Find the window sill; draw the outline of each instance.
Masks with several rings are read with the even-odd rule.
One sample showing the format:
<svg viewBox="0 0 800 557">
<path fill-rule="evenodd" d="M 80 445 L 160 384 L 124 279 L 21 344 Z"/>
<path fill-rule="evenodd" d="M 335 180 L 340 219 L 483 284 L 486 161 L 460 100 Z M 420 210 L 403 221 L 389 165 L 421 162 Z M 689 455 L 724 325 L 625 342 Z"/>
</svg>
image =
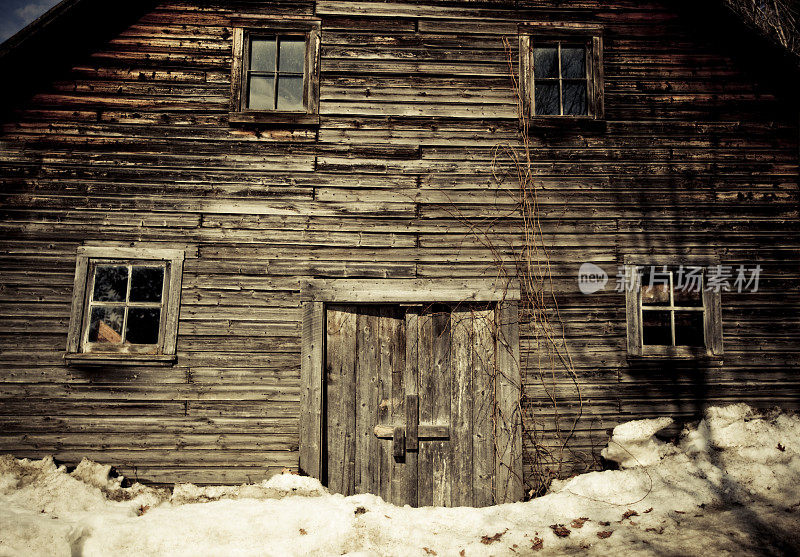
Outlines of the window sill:
<svg viewBox="0 0 800 557">
<path fill-rule="evenodd" d="M 603 119 L 589 116 L 531 116 L 527 118 L 529 129 L 568 133 L 576 131 L 592 131 L 605 132 L 607 129 L 607 121 Z"/>
<path fill-rule="evenodd" d="M 319 114 L 310 114 L 303 112 L 273 112 L 251 111 L 243 111 L 241 112 L 230 112 L 228 116 L 228 120 L 230 124 L 251 125 L 279 125 L 302 126 L 318 126 L 320 122 Z"/>
<path fill-rule="evenodd" d="M 714 354 L 708 349 L 704 347 L 693 348 L 691 347 L 651 346 L 643 349 L 642 354 L 628 354 L 628 359 L 633 361 L 656 360 L 694 360 L 721 361 L 723 358 L 722 354 Z"/>
<path fill-rule="evenodd" d="M 177 360 L 177 355 L 171 355 L 137 354 L 121 353 L 66 353 L 64 358 L 68 365 L 81 366 L 120 365 L 161 366 L 173 366 Z"/>
</svg>

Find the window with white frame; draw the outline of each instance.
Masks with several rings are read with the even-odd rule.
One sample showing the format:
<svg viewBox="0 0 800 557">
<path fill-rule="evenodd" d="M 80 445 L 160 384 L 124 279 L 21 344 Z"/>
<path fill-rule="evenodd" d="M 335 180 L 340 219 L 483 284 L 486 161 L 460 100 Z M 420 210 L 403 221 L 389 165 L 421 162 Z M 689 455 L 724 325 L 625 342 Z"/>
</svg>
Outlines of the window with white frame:
<svg viewBox="0 0 800 557">
<path fill-rule="evenodd" d="M 174 360 L 184 251 L 177 250 L 106 247 L 82 247 L 78 251 L 71 318 L 66 359 L 71 362 L 102 363 L 107 361 L 136 363 L 159 362 L 169 363 Z"/>
<path fill-rule="evenodd" d="M 691 261 L 685 264 L 636 264 L 625 262 L 628 345 L 628 354 L 632 356 L 674 357 L 718 356 L 722 354 L 721 303 L 719 289 L 709 288 L 707 283 L 708 267 L 703 263 Z"/>
</svg>

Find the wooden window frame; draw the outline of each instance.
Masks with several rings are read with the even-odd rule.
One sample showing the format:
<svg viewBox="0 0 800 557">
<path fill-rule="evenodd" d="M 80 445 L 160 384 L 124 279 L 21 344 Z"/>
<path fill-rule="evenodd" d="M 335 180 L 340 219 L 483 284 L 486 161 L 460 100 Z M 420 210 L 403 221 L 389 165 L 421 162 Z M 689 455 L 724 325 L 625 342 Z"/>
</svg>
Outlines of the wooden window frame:
<svg viewBox="0 0 800 557">
<path fill-rule="evenodd" d="M 309 125 L 319 125 L 319 61 L 320 53 L 321 19 L 260 19 L 233 19 L 231 23 L 233 27 L 233 41 L 231 83 L 231 100 L 229 116 L 229 124 L 280 124 L 304 126 Z M 245 84 L 248 67 L 248 57 L 250 38 L 260 36 L 306 36 L 306 57 L 304 67 L 304 89 L 303 96 L 305 111 L 251 110 L 246 107 L 247 97 Z"/>
<path fill-rule="evenodd" d="M 719 265 L 719 258 L 698 256 L 689 257 L 649 256 L 626 256 L 624 260 L 627 334 L 627 354 L 630 359 L 706 359 L 721 360 L 723 355 L 721 304 L 721 292 L 705 289 L 705 278 L 711 268 Z M 702 295 L 703 307 L 704 347 L 644 345 L 642 331 L 642 306 L 640 276 L 639 269 L 653 266 L 660 267 L 665 265 L 699 267 L 704 270 Z"/>
<path fill-rule="evenodd" d="M 580 24 L 560 25 L 532 23 L 519 24 L 519 66 L 520 70 L 519 81 L 524 116 L 532 122 L 537 121 L 545 122 L 582 121 L 602 120 L 605 116 L 604 94 L 603 53 L 603 41 L 602 28 L 598 26 Z M 587 115 L 536 115 L 534 108 L 535 91 L 534 87 L 533 50 L 538 43 L 551 44 L 556 43 L 583 44 L 587 53 L 586 68 L 587 100 Z M 563 80 L 559 74 L 559 84 Z"/>
<path fill-rule="evenodd" d="M 416 279 L 383 279 L 369 280 L 347 279 L 320 279 L 302 281 L 301 288 L 302 323 L 299 463 L 301 470 L 311 476 L 322 479 L 324 449 L 322 445 L 324 421 L 323 410 L 323 397 L 326 305 L 331 303 L 368 304 L 419 304 L 445 302 L 495 302 L 498 327 L 496 397 L 497 423 L 513 424 L 509 431 L 500 427 L 496 435 L 496 445 L 499 457 L 495 470 L 496 499 L 498 503 L 520 501 L 524 495 L 520 403 L 521 384 L 521 363 L 519 349 L 519 309 L 520 291 L 518 282 L 495 279 L 446 279 L 438 280 Z"/>
<path fill-rule="evenodd" d="M 72 305 L 65 358 L 68 364 L 79 365 L 170 365 L 176 361 L 176 346 L 182 275 L 185 253 L 181 250 L 141 248 L 105 247 L 85 247 L 78 247 Z M 165 270 L 162 294 L 158 341 L 155 345 L 105 345 L 88 342 L 88 333 L 91 305 L 106 305 L 91 302 L 91 288 L 89 284 L 93 276 L 92 270 L 99 264 L 163 266 Z M 135 307 L 126 300 L 125 306 Z"/>
</svg>

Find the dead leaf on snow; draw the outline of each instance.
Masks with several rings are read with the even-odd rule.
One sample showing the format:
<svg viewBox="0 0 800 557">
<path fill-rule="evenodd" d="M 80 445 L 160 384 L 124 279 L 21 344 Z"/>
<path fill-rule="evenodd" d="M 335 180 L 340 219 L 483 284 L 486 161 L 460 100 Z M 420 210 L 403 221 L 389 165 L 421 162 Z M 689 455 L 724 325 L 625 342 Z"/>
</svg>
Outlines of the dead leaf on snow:
<svg viewBox="0 0 800 557">
<path fill-rule="evenodd" d="M 576 528 L 581 529 L 585 522 L 589 520 L 589 519 L 585 517 L 583 517 L 576 519 L 572 520 L 571 525 L 574 528 Z"/>
<path fill-rule="evenodd" d="M 601 539 L 605 539 L 609 538 L 612 534 L 614 532 L 610 531 L 598 531 L 597 533 L 597 537 Z"/>
<path fill-rule="evenodd" d="M 649 513 L 653 511 L 653 508 L 651 507 L 646 510 L 642 512 L 646 513 Z"/>
<path fill-rule="evenodd" d="M 532 545 L 531 549 L 536 550 L 541 550 L 543 547 L 543 539 L 537 536 L 538 537 L 534 537 L 532 541 Z"/>
<path fill-rule="evenodd" d="M 300 535 L 307 535 L 307 531 L 305 529 L 301 528 L 299 530 Z"/>
<path fill-rule="evenodd" d="M 552 529 L 556 536 L 561 537 L 566 537 L 570 535 L 571 531 L 562 524 L 555 524 L 550 526 L 551 530 Z"/>
<path fill-rule="evenodd" d="M 637 511 L 633 510 L 627 510 L 622 516 L 622 520 L 628 519 L 629 518 L 633 516 L 638 516 L 639 514 Z"/>
<path fill-rule="evenodd" d="M 427 547 L 423 547 L 422 549 L 424 550 L 427 555 L 437 555 L 437 553 L 433 550 Z"/>
<path fill-rule="evenodd" d="M 150 505 L 142 505 L 138 508 L 137 512 L 138 516 L 142 516 L 144 514 L 150 509 Z"/>
<path fill-rule="evenodd" d="M 489 544 L 499 541 L 504 534 L 509 530 L 507 529 L 502 532 L 495 533 L 493 536 L 484 535 L 481 539 L 481 543 L 488 545 Z"/>
</svg>

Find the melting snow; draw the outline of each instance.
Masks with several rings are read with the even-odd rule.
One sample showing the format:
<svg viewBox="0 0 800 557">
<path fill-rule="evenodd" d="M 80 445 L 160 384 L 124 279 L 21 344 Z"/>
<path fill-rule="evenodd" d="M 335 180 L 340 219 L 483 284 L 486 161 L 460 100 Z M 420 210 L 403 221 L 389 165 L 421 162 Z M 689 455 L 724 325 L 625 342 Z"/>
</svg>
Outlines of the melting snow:
<svg viewBox="0 0 800 557">
<path fill-rule="evenodd" d="M 254 555 L 551 555 L 555 554 L 624 555 L 739 555 L 796 554 L 800 548 L 800 417 L 774 412 L 763 415 L 742 404 L 710 409 L 697 427 L 685 430 L 675 446 L 652 437 L 671 423 L 671 419 L 639 420 L 618 426 L 602 456 L 619 464 L 620 469 L 589 473 L 554 483 L 547 495 L 531 501 L 485 508 L 398 508 L 370 494 L 347 497 L 330 493 L 315 480 L 286 473 L 253 485 L 200 487 L 189 484 L 176 485 L 172 491 L 141 486 L 121 487 L 121 478 L 109 478 L 110 467 L 84 460 L 71 474 L 48 458 L 38 461 L 0 457 L 0 556 Z"/>
</svg>

